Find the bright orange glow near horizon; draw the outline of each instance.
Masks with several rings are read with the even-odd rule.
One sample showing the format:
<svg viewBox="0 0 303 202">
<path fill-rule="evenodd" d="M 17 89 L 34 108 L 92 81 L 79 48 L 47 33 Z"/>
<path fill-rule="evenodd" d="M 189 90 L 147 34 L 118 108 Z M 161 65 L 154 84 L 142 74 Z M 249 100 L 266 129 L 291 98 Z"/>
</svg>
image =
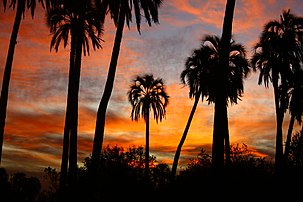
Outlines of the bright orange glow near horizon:
<svg viewBox="0 0 303 202">
<path fill-rule="evenodd" d="M 164 0 L 159 12 L 160 23 L 148 28 L 143 18 L 141 35 L 136 31 L 136 26 L 133 22 L 129 29 L 125 27 L 112 96 L 108 108 L 103 146 L 116 145 L 126 148 L 133 146 L 145 146 L 145 124 L 142 119 L 137 122 L 130 119 L 131 106 L 127 99 L 127 93 L 129 86 L 136 75 L 150 73 L 164 80 L 170 98 L 165 119 L 157 124 L 154 120 L 150 120 L 150 152 L 157 157 L 157 161 L 171 164 L 194 102 L 188 97 L 189 89 L 181 84 L 180 77 L 186 59 L 191 53 L 193 49 L 198 47 L 203 34 L 221 35 L 226 0 L 211 1 L 199 0 Z M 48 166 L 60 169 L 66 103 L 69 61 L 69 46 L 65 49 L 61 46 L 58 52 L 50 51 L 51 36 L 46 25 L 45 14 L 38 4 L 34 19 L 26 12 L 19 31 L 14 57 L 9 95 L 2 162 L 2 166 L 10 170 L 29 172 L 41 172 Z M 245 143 L 254 154 L 264 157 L 273 158 L 275 149 L 275 120 L 273 90 L 257 84 L 258 73 L 252 72 L 245 81 L 245 89 L 241 102 L 228 108 L 230 140 L 232 145 Z M 90 51 L 91 55 L 82 57 L 81 79 L 79 97 L 79 116 L 78 163 L 80 164 L 91 154 L 97 109 L 102 95 L 112 50 L 115 28 L 108 17 L 103 37 L 102 50 Z M 263 1 L 259 0 L 237 0 L 236 4 L 233 25 L 234 39 L 245 46 L 249 57 L 253 46 L 257 40 L 265 23 L 274 19 L 278 19 L 283 9 L 290 9 L 296 15 L 303 16 L 303 2 L 299 0 L 284 1 L 280 0 Z M 200 102 L 195 114 L 186 140 L 183 146 L 179 165 L 183 165 L 190 158 L 195 158 L 202 148 L 211 154 L 213 118 L 213 105 Z M 0 72 L 1 84 L 15 11 L 11 9 L 4 10 L 1 4 L 0 9 Z M 290 115 L 286 113 L 284 127 L 284 139 L 285 137 Z M 295 125 L 295 131 L 302 127 Z"/>
</svg>

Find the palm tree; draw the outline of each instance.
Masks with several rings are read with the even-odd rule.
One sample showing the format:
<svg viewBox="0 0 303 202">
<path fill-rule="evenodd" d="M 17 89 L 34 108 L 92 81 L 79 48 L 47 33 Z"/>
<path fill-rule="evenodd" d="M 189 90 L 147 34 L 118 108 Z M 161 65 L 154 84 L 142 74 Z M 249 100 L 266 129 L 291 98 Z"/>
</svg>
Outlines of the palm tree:
<svg viewBox="0 0 303 202">
<path fill-rule="evenodd" d="M 216 66 L 215 71 L 216 76 L 217 74 L 217 82 L 215 86 L 215 100 L 214 119 L 213 132 L 212 155 L 212 161 L 213 167 L 217 170 L 223 168 L 224 164 L 224 144 L 225 142 L 226 159 L 227 163 L 230 164 L 230 144 L 229 140 L 228 117 L 227 106 L 228 88 L 222 88 L 222 86 L 226 86 L 228 82 L 228 72 L 230 47 L 230 43 L 232 36 L 232 28 L 235 3 L 235 0 L 227 0 L 226 5 L 221 39 L 220 56 L 220 65 Z"/>
<path fill-rule="evenodd" d="M 36 5 L 37 0 L 10 0 L 9 8 L 15 9 L 17 6 L 14 22 L 10 40 L 8 52 L 3 76 L 1 93 L 0 98 L 0 166 L 1 164 L 2 154 L 4 138 L 4 133 L 6 118 L 8 98 L 9 87 L 12 68 L 13 61 L 14 57 L 15 48 L 17 43 L 17 38 L 22 19 L 24 16 L 26 9 L 30 9 L 32 18 L 34 18 L 34 16 Z M 45 3 L 48 9 L 50 5 L 50 0 L 38 0 L 39 3 L 41 3 L 43 8 L 45 8 Z M 8 0 L 3 0 L 4 9 L 6 9 Z"/>
<path fill-rule="evenodd" d="M 291 13 L 290 10 L 284 10 L 280 17 L 280 21 L 274 20 L 266 23 L 263 30 L 258 43 L 254 47 L 255 52 L 252 57 L 251 61 L 254 71 L 260 70 L 258 84 L 261 85 L 263 81 L 266 88 L 271 81 L 274 91 L 275 108 L 276 118 L 276 141 L 275 164 L 275 170 L 277 174 L 281 171 L 283 160 L 283 133 L 282 128 L 284 116 L 286 109 L 286 95 L 289 87 L 293 79 L 293 72 L 298 66 L 303 57 L 302 49 L 303 37 L 302 33 L 303 19 Z"/>
<path fill-rule="evenodd" d="M 62 40 L 65 48 L 70 40 L 70 60 L 68 89 L 66 110 L 64 130 L 62 159 L 61 163 L 60 186 L 61 188 L 65 186 L 67 181 L 67 171 L 68 169 L 70 183 L 72 184 L 76 178 L 77 166 L 77 147 L 78 113 L 78 100 L 82 54 L 89 54 L 90 40 L 94 50 L 101 48 L 100 42 L 101 42 L 100 36 L 103 32 L 102 25 L 95 9 L 89 0 L 83 1 L 66 1 L 58 2 L 56 6 L 49 10 L 47 14 L 47 23 L 53 36 L 50 45 L 51 51 L 53 48 L 57 52 Z"/>
<path fill-rule="evenodd" d="M 100 13 L 104 14 L 109 12 L 112 19 L 113 19 L 114 23 L 117 28 L 115 38 L 111 59 L 109 66 L 107 78 L 102 98 L 101 98 L 97 113 L 93 147 L 92 151 L 92 155 L 93 167 L 97 166 L 96 162 L 99 157 L 101 153 L 102 146 L 104 137 L 104 133 L 106 114 L 107 107 L 110 99 L 113 88 L 118 60 L 120 49 L 123 33 L 125 22 L 129 28 L 132 20 L 132 11 L 134 12 L 136 19 L 137 29 L 140 34 L 141 17 L 144 16 L 150 27 L 152 22 L 159 23 L 158 16 L 158 9 L 162 3 L 162 0 L 97 0 L 96 6 L 100 9 Z M 104 21 L 104 15 L 100 18 Z M 144 14 L 140 13 L 142 9 Z"/>
<path fill-rule="evenodd" d="M 164 84 L 162 79 L 155 79 L 152 74 L 147 74 L 142 76 L 138 76 L 133 82 L 128 93 L 128 99 L 132 106 L 131 117 L 132 120 L 138 121 L 141 116 L 142 116 L 146 123 L 146 140 L 145 163 L 145 175 L 148 176 L 149 172 L 149 125 L 150 111 L 153 110 L 153 116 L 157 123 L 165 117 L 166 113 L 166 107 L 168 104 L 169 95 L 166 92 Z"/>
<path fill-rule="evenodd" d="M 195 102 L 192 109 L 190 116 L 175 155 L 172 171 L 173 176 L 175 175 L 182 146 L 187 135 L 188 129 L 193 117 L 200 95 L 201 97 L 202 103 L 205 98 L 208 102 L 208 104 L 214 103 L 216 106 L 216 88 L 218 76 L 216 69 L 221 63 L 221 53 L 222 42 L 218 36 L 205 35 L 202 39 L 200 47 L 194 50 L 191 56 L 186 59 L 185 68 L 181 73 L 180 78 L 184 85 L 188 85 L 190 90 L 189 95 L 190 98 L 195 98 Z M 225 98 L 226 103 L 237 104 L 241 97 L 244 90 L 243 79 L 246 78 L 250 70 L 244 46 L 241 45 L 232 40 L 230 44 L 228 63 L 229 65 L 227 69 L 227 81 L 223 86 L 225 87 L 227 94 Z"/>
<path fill-rule="evenodd" d="M 299 70 L 298 72 L 294 72 L 294 74 L 293 87 L 290 87 L 289 91 L 287 94 L 287 105 L 289 110 L 290 116 L 290 120 L 286 138 L 285 148 L 284 153 L 284 157 L 285 163 L 287 163 L 288 155 L 289 157 L 291 138 L 292 140 L 292 135 L 293 127 L 296 120 L 300 125 L 302 121 L 303 109 L 303 82 L 302 84 L 303 78 L 303 71 Z"/>
<path fill-rule="evenodd" d="M 185 128 L 183 134 L 179 143 L 175 154 L 173 163 L 172 168 L 172 178 L 173 180 L 176 174 L 177 168 L 177 167 L 183 145 L 186 139 L 187 134 L 199 101 L 199 99 L 201 95 L 201 82 L 203 76 L 203 80 L 207 81 L 208 77 L 204 76 L 206 72 L 202 69 L 208 62 L 209 57 L 208 50 L 205 48 L 200 48 L 202 49 L 197 49 L 193 51 L 192 56 L 187 58 L 185 65 L 186 70 L 183 70 L 180 76 L 181 81 L 184 85 L 188 85 L 190 88 L 189 97 L 195 99 L 194 104 L 190 113 L 190 115 Z M 203 95 L 202 98 L 203 100 Z"/>
</svg>

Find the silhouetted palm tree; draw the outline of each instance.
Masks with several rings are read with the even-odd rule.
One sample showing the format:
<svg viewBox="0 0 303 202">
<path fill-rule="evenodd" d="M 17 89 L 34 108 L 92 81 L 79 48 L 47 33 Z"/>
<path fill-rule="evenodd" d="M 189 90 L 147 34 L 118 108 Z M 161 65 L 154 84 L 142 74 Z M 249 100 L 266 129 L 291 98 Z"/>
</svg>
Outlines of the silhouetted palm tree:
<svg viewBox="0 0 303 202">
<path fill-rule="evenodd" d="M 289 155 L 290 149 L 290 144 L 292 137 L 293 128 L 295 121 L 296 120 L 300 125 L 302 121 L 303 109 L 303 71 L 299 70 L 298 72 L 294 72 L 294 74 L 293 87 L 290 87 L 289 91 L 287 94 L 288 98 L 287 99 L 287 104 L 289 111 L 291 117 L 290 118 L 289 127 L 288 128 L 286 140 L 284 154 L 284 158 L 286 162 L 287 160 Z"/>
<path fill-rule="evenodd" d="M 89 55 L 90 41 L 94 50 L 101 48 L 100 42 L 101 42 L 100 36 L 103 32 L 101 24 L 97 13 L 90 0 L 80 1 L 71 1 L 67 0 L 67 1 L 58 2 L 56 6 L 49 10 L 47 14 L 47 23 L 53 36 L 51 42 L 50 47 L 55 49 L 56 53 L 62 41 L 65 49 L 70 39 L 70 61 L 67 100 L 66 111 L 65 118 L 63 148 L 61 165 L 60 184 L 61 188 L 66 185 L 67 179 L 67 168 L 69 171 L 69 179 L 71 183 L 76 179 L 77 165 L 77 150 L 78 116 L 78 97 L 80 81 L 80 76 L 82 53 Z"/>
<path fill-rule="evenodd" d="M 149 172 L 149 125 L 150 111 L 152 110 L 154 116 L 153 116 L 157 123 L 165 117 L 166 113 L 166 105 L 167 107 L 169 97 L 167 93 L 162 79 L 155 79 L 152 74 L 147 74 L 142 76 L 138 76 L 133 82 L 128 93 L 128 99 L 132 106 L 131 116 L 132 120 L 138 121 L 141 116 L 142 116 L 146 123 L 146 140 L 145 163 L 145 175 L 148 176 Z"/>
<path fill-rule="evenodd" d="M 270 82 L 272 82 L 274 93 L 275 104 L 276 122 L 276 141 L 275 164 L 276 173 L 281 171 L 283 160 L 283 133 L 282 128 L 284 116 L 286 109 L 286 96 L 288 89 L 293 79 L 293 68 L 297 68 L 303 56 L 302 50 L 303 36 L 303 29 L 302 31 L 303 22 L 302 18 L 290 13 L 290 10 L 284 10 L 280 17 L 280 21 L 275 20 L 267 22 L 264 27 L 258 43 L 254 47 L 255 52 L 252 57 L 251 62 L 255 71 L 259 70 L 260 71 L 258 84 L 261 85 L 263 81 L 266 88 Z"/>
<path fill-rule="evenodd" d="M 101 15 L 109 12 L 111 17 L 113 20 L 116 27 L 117 27 L 116 32 L 114 44 L 106 82 L 104 89 L 103 95 L 100 101 L 97 114 L 95 130 L 93 147 L 92 154 L 92 159 L 96 167 L 96 161 L 99 157 L 101 152 L 104 136 L 105 121 L 106 117 L 106 112 L 109 101 L 113 88 L 120 49 L 124 27 L 125 22 L 129 28 L 132 18 L 132 12 L 134 12 L 135 17 L 138 31 L 140 34 L 141 17 L 144 16 L 150 27 L 152 22 L 159 23 L 158 16 L 158 10 L 163 0 L 97 0 L 97 6 L 100 10 Z M 144 10 L 142 15 L 141 10 Z M 103 20 L 104 16 L 100 18 Z"/>
<path fill-rule="evenodd" d="M 6 117 L 8 98 L 9 87 L 11 74 L 14 55 L 15 47 L 17 43 L 17 39 L 19 28 L 21 24 L 22 18 L 24 16 L 26 9 L 30 9 L 32 18 L 34 18 L 34 14 L 37 2 L 37 1 L 42 4 L 43 8 L 49 8 L 50 0 L 10 0 L 9 4 L 9 8 L 15 9 L 17 6 L 14 22 L 10 40 L 8 52 L 3 76 L 1 93 L 0 100 L 0 166 L 1 164 L 2 154 L 4 137 L 4 133 Z M 3 0 L 4 9 L 6 9 L 8 0 Z"/>
<path fill-rule="evenodd" d="M 185 130 L 176 152 L 173 164 L 172 174 L 175 175 L 182 146 L 187 135 L 188 129 L 193 117 L 193 114 L 196 108 L 200 95 L 201 97 L 202 103 L 205 97 L 209 104 L 213 102 L 216 106 L 216 95 L 218 76 L 216 69 L 221 64 L 220 61 L 221 54 L 220 53 L 222 45 L 220 38 L 217 36 L 205 35 L 201 41 L 201 44 L 199 48 L 194 50 L 191 56 L 186 59 L 185 67 L 180 76 L 181 80 L 184 84 L 188 85 L 190 90 L 189 95 L 190 98 L 195 98 L 195 102 Z M 246 78 L 249 72 L 250 71 L 245 49 L 241 44 L 235 43 L 235 41 L 231 40 L 230 45 L 228 63 L 229 65 L 227 69 L 227 81 L 223 86 L 226 90 L 227 94 L 225 98 L 226 103 L 237 104 L 244 91 L 243 79 Z"/>
<path fill-rule="evenodd" d="M 227 0 L 226 5 L 223 24 L 221 40 L 220 55 L 220 64 L 215 69 L 215 73 L 217 76 L 217 81 L 215 87 L 215 97 L 216 101 L 214 109 L 214 120 L 213 131 L 212 154 L 212 164 L 215 169 L 219 169 L 223 168 L 224 164 L 224 142 L 225 144 L 226 157 L 226 161 L 229 165 L 230 161 L 230 145 L 229 138 L 228 119 L 227 106 L 228 88 L 221 87 L 226 85 L 228 82 L 228 78 L 227 74 L 229 65 L 228 61 L 230 50 L 230 43 L 232 36 L 232 29 L 234 10 L 235 4 L 235 0 Z"/>
<path fill-rule="evenodd" d="M 203 68 L 207 65 L 209 58 L 209 53 L 207 48 L 201 47 L 201 49 L 197 49 L 193 51 L 192 56 L 187 58 L 185 65 L 185 70 L 183 70 L 180 76 L 181 81 L 184 85 L 188 85 L 190 90 L 189 95 L 190 98 L 194 98 L 195 100 L 188 120 L 182 136 L 177 148 L 174 158 L 173 164 L 172 167 L 172 176 L 174 179 L 177 169 L 177 167 L 182 147 L 186 139 L 187 134 L 195 112 L 201 95 L 201 87 L 202 79 L 206 80 L 209 78 L 204 76 L 206 72 L 205 72 Z M 202 98 L 203 100 L 203 95 Z"/>
</svg>

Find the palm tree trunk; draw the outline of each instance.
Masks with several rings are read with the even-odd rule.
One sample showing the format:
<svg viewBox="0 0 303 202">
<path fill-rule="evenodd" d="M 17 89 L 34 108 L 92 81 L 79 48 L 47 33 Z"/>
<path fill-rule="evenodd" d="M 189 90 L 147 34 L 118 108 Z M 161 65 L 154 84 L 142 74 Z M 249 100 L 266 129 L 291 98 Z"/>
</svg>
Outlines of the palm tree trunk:
<svg viewBox="0 0 303 202">
<path fill-rule="evenodd" d="M 125 12 L 122 6 L 121 10 L 121 14 L 120 12 L 119 18 L 114 44 L 109 68 L 106 82 L 103 95 L 99 105 L 97 114 L 95 130 L 92 155 L 93 166 L 93 170 L 97 165 L 95 165 L 101 153 L 102 146 L 104 137 L 105 122 L 106 116 L 106 112 L 109 101 L 113 88 L 118 59 L 119 55 L 122 38 L 125 20 Z"/>
<path fill-rule="evenodd" d="M 282 132 L 283 134 L 282 128 L 284 116 L 283 101 L 279 102 L 279 98 L 278 79 L 274 78 L 273 79 L 273 84 L 275 101 L 276 115 L 276 127 L 277 125 L 276 132 L 276 142 L 275 161 L 275 172 L 277 175 L 281 174 L 283 162 L 283 147 Z M 284 96 L 282 95 L 281 95 L 282 97 Z"/>
<path fill-rule="evenodd" d="M 146 123 L 146 142 L 145 159 L 145 175 L 146 179 L 148 179 L 149 173 L 149 125 L 150 127 L 149 114 L 150 114 L 149 111 L 150 110 L 149 107 L 146 110 L 146 121 L 145 119 Z"/>
<path fill-rule="evenodd" d="M 4 132 L 6 117 L 7 110 L 8 94 L 10 81 L 12 66 L 14 55 L 15 47 L 17 43 L 17 38 L 19 29 L 21 22 L 22 16 L 22 12 L 25 5 L 25 1 L 21 1 L 19 0 L 17 4 L 17 9 L 14 21 L 14 23 L 10 40 L 6 63 L 3 76 L 3 80 L 0 99 L 0 165 L 1 165 L 4 136 Z"/>
<path fill-rule="evenodd" d="M 60 179 L 59 186 L 59 190 L 63 191 L 67 183 L 68 160 L 69 154 L 70 140 L 71 122 L 73 114 L 72 111 L 72 99 L 73 79 L 75 76 L 75 57 L 76 41 L 74 32 L 72 29 L 71 34 L 71 46 L 70 57 L 69 78 L 68 89 L 67 100 L 66 111 L 65 120 L 64 131 L 63 144 L 63 148 L 61 164 Z"/>
<path fill-rule="evenodd" d="M 214 169 L 219 172 L 223 169 L 224 165 L 224 139 L 226 136 L 226 131 L 228 130 L 227 115 L 227 107 L 225 106 L 226 102 L 222 101 L 224 99 L 217 99 L 215 104 L 214 117 L 213 141 L 212 148 L 212 164 Z"/>
<path fill-rule="evenodd" d="M 201 93 L 201 91 L 199 91 L 197 95 L 196 94 L 194 104 L 193 106 L 188 120 L 184 131 L 181 139 L 179 143 L 175 154 L 173 163 L 172 168 L 172 180 L 174 179 L 176 174 L 177 168 L 178 163 L 182 147 L 184 143 L 187 136 L 187 134 L 189 130 L 193 117 L 197 107 Z"/>
<path fill-rule="evenodd" d="M 225 83 L 227 79 L 227 72 L 229 53 L 230 47 L 230 43 L 232 32 L 232 26 L 235 3 L 235 0 L 227 0 L 224 18 L 222 35 L 221 40 L 221 56 L 220 54 L 221 62 L 221 66 L 217 69 L 216 74 L 218 77 L 218 83 L 216 87 L 216 97 L 215 108 L 213 137 L 212 154 L 212 163 L 215 170 L 219 171 L 223 168 L 224 164 L 224 138 L 228 138 L 227 142 L 229 142 L 228 121 L 227 108 L 226 98 L 227 94 L 226 89 L 221 86 L 221 82 Z"/>
<path fill-rule="evenodd" d="M 234 12 L 235 4 L 236 0 L 228 0 L 226 5 L 226 9 L 223 26 L 222 37 L 222 46 L 221 50 L 222 56 L 222 64 L 225 69 L 224 73 L 225 77 L 227 74 L 225 71 L 227 71 L 229 64 L 230 43 L 231 38 L 232 34 L 232 25 Z M 226 124 L 224 134 L 225 134 L 224 138 L 225 142 L 225 146 L 226 162 L 228 166 L 230 163 L 230 144 L 229 135 L 228 120 L 227 103 L 225 106 L 226 108 L 224 113 L 225 119 L 224 117 Z M 227 78 L 223 79 L 226 80 L 226 79 Z M 226 93 L 225 91 L 224 94 Z"/>
<path fill-rule="evenodd" d="M 290 123 L 289 124 L 287 136 L 286 141 L 284 155 L 284 161 L 285 165 L 286 165 L 288 157 L 290 150 L 290 145 L 292 133 L 295 120 L 295 116 L 293 115 L 291 115 Z"/>
<path fill-rule="evenodd" d="M 77 178 L 77 147 L 78 125 L 78 103 L 80 80 L 81 63 L 82 59 L 82 47 L 83 37 L 82 35 L 83 31 L 81 28 L 85 25 L 80 24 L 79 29 L 79 34 L 77 34 L 76 50 L 75 65 L 75 74 L 73 79 L 72 100 L 72 109 L 73 107 L 72 114 L 72 122 L 70 136 L 70 143 L 69 164 L 69 184 L 73 186 L 75 185 Z"/>
</svg>

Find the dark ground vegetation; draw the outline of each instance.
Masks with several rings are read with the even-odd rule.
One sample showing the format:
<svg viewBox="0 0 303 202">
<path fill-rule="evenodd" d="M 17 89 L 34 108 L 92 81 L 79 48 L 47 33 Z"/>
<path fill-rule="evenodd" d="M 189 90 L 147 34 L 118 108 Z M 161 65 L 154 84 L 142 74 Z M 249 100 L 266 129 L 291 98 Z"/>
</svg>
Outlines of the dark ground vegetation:
<svg viewBox="0 0 303 202">
<path fill-rule="evenodd" d="M 0 194 L 2 202 L 11 201 L 22 202 L 29 201 L 44 202 L 67 201 L 179 201 L 205 201 L 202 199 L 217 200 L 225 199 L 239 201 L 259 201 L 281 199 L 288 199 L 287 202 L 300 196 L 302 185 L 303 175 L 301 137 L 301 132 L 295 136 L 291 149 L 291 154 L 283 171 L 278 176 L 274 171 L 274 162 L 263 157 L 256 157 L 253 152 L 248 149 L 246 144 L 231 146 L 231 164 L 219 172 L 212 169 L 212 158 L 206 151 L 202 149 L 195 158 L 189 160 L 188 164 L 183 168 L 181 168 L 175 178 L 172 178 L 170 167 L 164 163 L 158 162 L 155 156 L 150 156 L 150 174 L 148 180 L 144 174 L 144 150 L 142 146 L 125 148 L 117 146 L 107 146 L 102 153 L 99 160 L 100 165 L 98 175 L 93 178 L 98 180 L 92 182 L 90 180 L 89 173 L 91 161 L 91 157 L 87 157 L 84 161 L 84 165 L 78 169 L 78 180 L 76 185 L 72 188 L 67 188 L 60 192 L 58 184 L 60 172 L 53 168 L 45 168 L 43 180 L 35 177 L 29 177 L 22 173 L 8 174 L 4 168 L 0 168 Z M 42 188 L 41 183 L 47 183 L 46 188 Z"/>
</svg>

